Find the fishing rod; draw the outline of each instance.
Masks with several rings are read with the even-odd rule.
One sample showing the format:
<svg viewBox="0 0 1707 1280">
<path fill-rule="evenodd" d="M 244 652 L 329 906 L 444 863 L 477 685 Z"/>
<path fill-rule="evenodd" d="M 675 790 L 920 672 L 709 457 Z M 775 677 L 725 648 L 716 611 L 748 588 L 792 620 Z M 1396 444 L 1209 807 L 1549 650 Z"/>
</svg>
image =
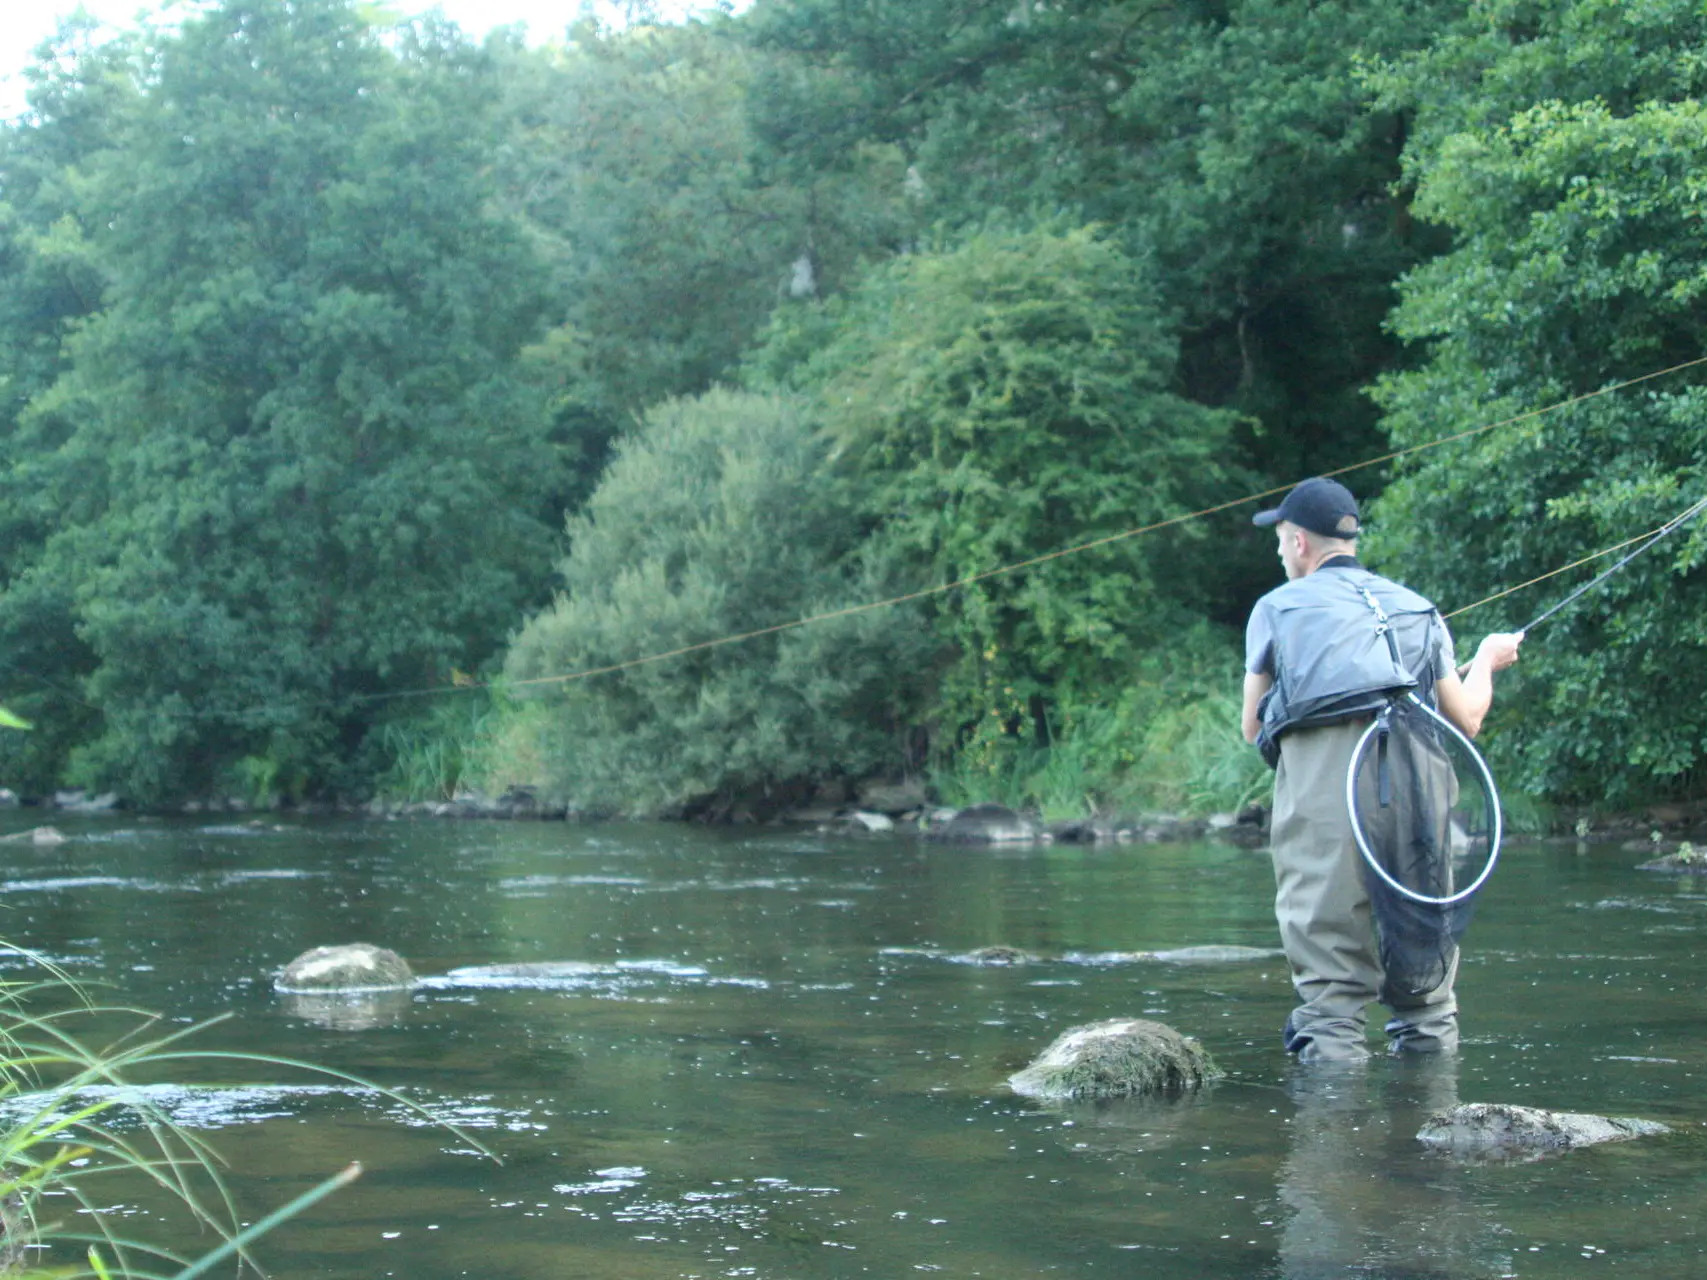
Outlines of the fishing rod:
<svg viewBox="0 0 1707 1280">
<path fill-rule="evenodd" d="M 1687 523 L 1707 508 L 1707 498 L 1703 498 L 1676 516 L 1633 550 L 1594 578 L 1573 591 L 1542 613 L 1520 630 L 1526 633 L 1614 575 L 1640 555 Z"/>
<path fill-rule="evenodd" d="M 1651 533 L 1619 545 L 1640 542 L 1638 546 L 1588 582 L 1572 591 L 1517 631 L 1518 635 L 1524 635 L 1603 583 L 1657 543 L 1688 523 L 1707 509 L 1707 498 L 1702 498 Z M 1554 570 L 1514 587 L 1501 591 L 1455 611 L 1445 617 L 1454 617 L 1576 566 L 1567 564 L 1564 569 Z M 1466 661 L 1456 668 L 1457 674 L 1464 676 L 1472 664 Z M 1587 558 L 1594 559 L 1608 552 L 1601 552 Z"/>
<path fill-rule="evenodd" d="M 1449 942 L 1454 947 L 1469 917 L 1457 914 L 1487 882 L 1499 855 L 1504 823 L 1496 782 L 1483 756 L 1460 728 L 1412 691 L 1380 711 L 1359 738 L 1346 771 L 1345 798 L 1356 846 L 1373 874 L 1371 904 L 1390 948 L 1419 973 L 1444 978 Z M 1635 543 L 1620 559 L 1537 615 L 1517 633 L 1526 634 L 1614 576 L 1642 554 L 1707 510 L 1707 498 L 1702 498 Z M 1461 798 L 1479 794 L 1480 802 L 1469 799 L 1466 814 L 1480 819 L 1475 828 L 1479 842 L 1465 834 L 1455 850 L 1453 837 L 1416 839 L 1417 829 L 1403 829 L 1404 822 L 1425 815 L 1421 830 L 1428 832 L 1430 821 L 1449 822 Z M 1463 793 L 1455 785 L 1450 802 L 1426 779 L 1449 755 L 1455 758 L 1447 767 L 1465 781 Z M 1419 737 L 1430 745 L 1426 753 L 1414 748 Z M 1394 795 L 1400 781 L 1410 784 L 1404 795 Z M 1477 863 L 1478 846 L 1486 855 Z M 1462 676 L 1471 663 L 1457 668 Z M 1430 856 L 1416 857 L 1419 848 Z"/>
</svg>

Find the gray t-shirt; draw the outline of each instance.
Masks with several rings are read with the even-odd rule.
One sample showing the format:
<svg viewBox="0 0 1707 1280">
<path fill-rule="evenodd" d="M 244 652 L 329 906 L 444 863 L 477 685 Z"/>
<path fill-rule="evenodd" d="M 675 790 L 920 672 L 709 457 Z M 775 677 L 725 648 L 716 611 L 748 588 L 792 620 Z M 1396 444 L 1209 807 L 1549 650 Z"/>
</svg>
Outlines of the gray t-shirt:
<svg viewBox="0 0 1707 1280">
<path fill-rule="evenodd" d="M 1274 669 L 1274 607 L 1269 593 L 1257 602 L 1247 623 L 1245 647 L 1245 671 L 1251 674 L 1272 674 Z M 1445 622 L 1437 616 L 1433 632 L 1436 640 L 1432 663 L 1434 679 L 1438 681 L 1456 669 L 1454 643 Z"/>
</svg>

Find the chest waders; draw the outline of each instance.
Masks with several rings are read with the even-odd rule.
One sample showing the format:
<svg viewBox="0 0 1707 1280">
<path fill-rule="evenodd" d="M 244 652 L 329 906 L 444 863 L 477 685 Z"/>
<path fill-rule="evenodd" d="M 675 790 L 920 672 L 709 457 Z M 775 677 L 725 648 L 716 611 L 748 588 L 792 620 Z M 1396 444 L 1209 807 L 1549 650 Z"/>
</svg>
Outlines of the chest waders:
<svg viewBox="0 0 1707 1280">
<path fill-rule="evenodd" d="M 1433 707 L 1435 659 L 1441 644 L 1438 615 L 1428 600 L 1359 566 L 1326 566 L 1265 596 L 1273 628 L 1273 685 L 1261 706 L 1259 743 L 1271 765 L 1278 762 L 1285 734 L 1324 725 L 1365 722 L 1344 774 L 1343 801 L 1358 852 L 1388 990 L 1404 1004 L 1420 1000 L 1447 983 L 1477 894 L 1492 872 L 1501 837 L 1499 806 L 1490 771 L 1470 741 Z"/>
</svg>

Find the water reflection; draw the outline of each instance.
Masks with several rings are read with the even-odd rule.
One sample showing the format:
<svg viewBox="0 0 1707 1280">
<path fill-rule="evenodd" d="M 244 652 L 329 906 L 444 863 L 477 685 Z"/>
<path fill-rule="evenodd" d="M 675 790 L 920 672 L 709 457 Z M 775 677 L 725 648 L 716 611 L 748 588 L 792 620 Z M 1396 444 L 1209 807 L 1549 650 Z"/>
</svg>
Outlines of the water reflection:
<svg viewBox="0 0 1707 1280">
<path fill-rule="evenodd" d="M 410 1007 L 412 996 L 410 989 L 394 988 L 384 990 L 322 993 L 280 992 L 281 1005 L 287 1014 L 330 1030 L 345 1031 L 363 1031 L 394 1025 L 399 1022 Z"/>
<path fill-rule="evenodd" d="M 1283 1216 L 1280 1243 L 1281 1274 L 1288 1280 L 1324 1280 L 1352 1275 L 1400 1277 L 1506 1275 L 1511 1257 L 1497 1247 L 1498 1231 L 1464 1185 L 1460 1171 L 1424 1148 L 1415 1135 L 1427 1116 L 1458 1104 L 1458 1065 L 1455 1054 L 1353 1064 L 1295 1064 L 1284 1086 L 1294 1107 L 1289 1148 L 1278 1175 L 1277 1194 Z"/>
</svg>

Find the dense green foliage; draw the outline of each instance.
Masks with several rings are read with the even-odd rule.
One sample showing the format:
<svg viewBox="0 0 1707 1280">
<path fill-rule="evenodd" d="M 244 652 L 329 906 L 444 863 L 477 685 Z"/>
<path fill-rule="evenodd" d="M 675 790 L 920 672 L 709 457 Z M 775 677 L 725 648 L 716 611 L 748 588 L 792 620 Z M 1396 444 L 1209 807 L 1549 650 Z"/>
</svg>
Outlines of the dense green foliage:
<svg viewBox="0 0 1707 1280">
<path fill-rule="evenodd" d="M 1423 123 L 1408 162 L 1418 186 L 1417 213 L 1453 229 L 1453 251 L 1408 275 L 1393 323 L 1400 335 L 1429 343 L 1427 365 L 1383 381 L 1380 394 L 1396 444 L 1420 442 L 1482 419 L 1568 398 L 1700 356 L 1707 260 L 1701 168 L 1707 125 L 1699 98 L 1707 79 L 1700 53 L 1707 27 L 1699 6 L 1682 3 L 1606 4 L 1587 1 L 1553 6 L 1485 3 L 1456 36 L 1383 78 L 1394 102 L 1414 104 Z M 1699 369 L 1490 433 L 1422 460 L 1388 492 L 1378 512 L 1384 556 L 1443 601 L 1467 602 L 1658 526 L 1702 495 L 1707 380 Z M 1707 549 L 1707 529 L 1700 525 L 1643 558 L 1537 633 L 1496 721 L 1503 762 L 1519 787 L 1573 801 L 1624 800 L 1694 785 L 1707 747 L 1707 586 L 1698 570 Z M 1564 590 L 1558 584 L 1509 598 L 1474 616 L 1473 628 L 1521 625 Z"/>
<path fill-rule="evenodd" d="M 194 19 L 153 50 L 155 79 L 114 124 L 106 146 L 77 156 L 75 207 L 42 237 L 63 243 L 101 284 L 101 308 L 63 336 L 60 372 L 16 414 L 4 505 L 34 517 L 12 545 L 0 624 L 11 658 L 56 689 L 74 684 L 101 715 L 68 762 L 71 776 L 149 800 L 228 782 L 236 761 L 284 791 L 333 775 L 369 715 L 362 696 L 432 681 L 486 657 L 536 591 L 559 464 L 542 396 L 516 360 L 545 311 L 536 264 L 515 228 L 480 212 L 483 128 L 495 96 L 490 64 L 449 33 L 428 29 L 389 54 L 342 2 L 256 0 Z"/>
<path fill-rule="evenodd" d="M 717 390 L 697 400 L 666 402 L 620 444 L 599 490 L 569 525 L 571 552 L 560 566 L 566 590 L 555 606 L 531 620 L 512 646 L 506 675 L 546 705 L 539 726 L 554 776 L 542 779 L 594 809 L 668 813 L 721 794 L 758 807 L 782 784 L 875 770 L 898 758 L 908 730 L 902 711 L 915 708 L 935 647 L 914 613 L 904 608 L 860 613 L 640 665 L 591 681 L 550 679 L 765 628 L 891 595 L 896 582 L 878 558 L 856 554 L 854 513 L 840 488 L 819 483 L 823 448 L 796 405 L 781 398 Z"/>
<path fill-rule="evenodd" d="M 39 728 L 0 742 L 0 782 L 35 790 L 74 780 L 149 801 L 204 795 L 444 794 L 467 782 L 547 784 L 587 807 L 725 812 L 862 774 L 927 770 L 967 800 L 978 786 L 1046 807 L 1227 804 L 1261 786 L 1227 727 L 1237 625 L 1275 576 L 1271 547 L 1234 513 L 984 578 L 982 574 L 1699 356 L 1702 16 L 1684 2 L 1082 0 L 1006 3 L 769 0 L 682 26 L 578 24 L 542 48 L 501 32 L 479 47 L 442 20 L 397 24 L 353 0 L 218 0 L 173 29 L 146 26 L 105 39 L 73 21 L 32 68 L 31 112 L 0 128 L 0 693 Z M 1700 378 L 1684 375 L 1586 403 L 1356 481 L 1379 504 L 1372 555 L 1450 607 L 1651 527 L 1698 495 Z M 1699 540 L 1680 540 L 1538 635 L 1492 722 L 1507 764 L 1533 793 L 1574 800 L 1689 792 L 1701 774 Z M 515 696 L 397 697 L 500 670 L 516 681 L 629 660 L 896 593 L 918 601 Z M 1469 631 L 1522 620 L 1526 595 L 1471 616 Z"/>
<path fill-rule="evenodd" d="M 838 471 L 853 478 L 874 541 L 919 570 L 919 581 L 945 583 L 1160 520 L 1208 502 L 1224 488 L 1231 415 L 1191 403 L 1170 390 L 1177 352 L 1147 273 L 1115 245 L 1084 230 L 1058 234 L 1043 229 L 1020 233 L 981 232 L 949 251 L 913 254 L 869 275 L 846 300 L 807 322 L 829 334 L 826 343 L 788 377 L 817 396 L 819 417 L 836 443 Z M 1081 697 L 1132 670 L 1139 655 L 1172 639 L 1212 598 L 1214 557 L 1202 525 L 1169 532 L 1164 556 L 1154 543 L 1120 540 L 1025 571 L 976 582 L 936 601 L 940 632 L 958 656 L 940 700 L 945 714 L 962 722 L 1023 707 L 1040 722 L 1051 699 Z"/>
</svg>

